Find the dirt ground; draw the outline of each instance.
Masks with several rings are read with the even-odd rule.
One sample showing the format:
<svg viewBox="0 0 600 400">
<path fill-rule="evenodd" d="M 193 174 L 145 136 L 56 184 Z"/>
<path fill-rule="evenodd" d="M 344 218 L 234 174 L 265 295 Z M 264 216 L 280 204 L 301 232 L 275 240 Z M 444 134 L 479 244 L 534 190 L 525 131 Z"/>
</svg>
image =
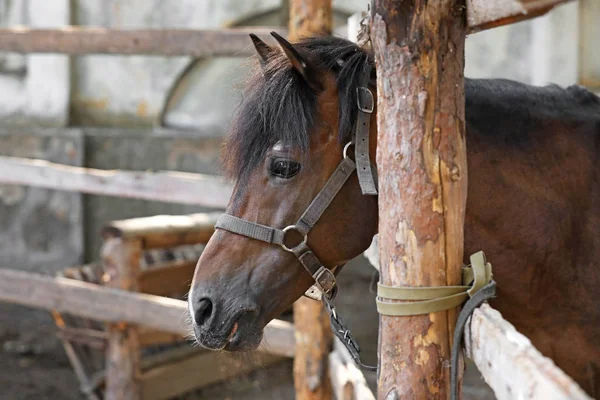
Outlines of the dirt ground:
<svg viewBox="0 0 600 400">
<path fill-rule="evenodd" d="M 78 383 L 56 334 L 55 326 L 48 313 L 0 303 L 0 400 L 77 400 L 85 398 L 79 393 Z M 361 346 L 364 362 L 371 364 L 377 363 L 377 339 L 378 321 L 372 289 L 373 269 L 361 259 L 348 264 L 340 277 L 340 294 L 336 301 L 338 310 L 345 318 Z M 255 399 L 274 400 L 294 399 L 291 359 L 267 368 L 260 368 L 247 375 L 179 397 L 186 400 L 251 400 Z M 491 400 L 495 397 L 472 365 L 468 368 L 463 389 L 465 400 Z M 365 375 L 372 390 L 376 388 L 376 373 L 367 371 Z"/>
<path fill-rule="evenodd" d="M 0 400 L 20 400 L 81 399 L 78 390 L 78 384 L 68 360 L 56 335 L 55 327 L 48 313 L 41 312 L 22 307 L 0 304 Z"/>
</svg>

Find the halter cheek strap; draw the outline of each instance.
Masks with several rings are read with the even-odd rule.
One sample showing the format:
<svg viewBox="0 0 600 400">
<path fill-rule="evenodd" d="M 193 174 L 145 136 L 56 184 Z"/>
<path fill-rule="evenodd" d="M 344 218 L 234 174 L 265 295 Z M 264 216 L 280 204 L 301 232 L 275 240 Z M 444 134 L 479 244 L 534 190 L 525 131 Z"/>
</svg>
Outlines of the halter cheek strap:
<svg viewBox="0 0 600 400">
<path fill-rule="evenodd" d="M 356 141 L 355 145 L 356 155 L 357 173 L 361 190 L 364 195 L 377 195 L 377 175 L 376 171 L 372 166 L 369 153 L 369 143 L 370 123 L 371 115 L 374 109 L 374 99 L 370 90 L 364 87 L 357 87 L 357 103 L 359 111 L 356 126 L 355 137 Z"/>
</svg>

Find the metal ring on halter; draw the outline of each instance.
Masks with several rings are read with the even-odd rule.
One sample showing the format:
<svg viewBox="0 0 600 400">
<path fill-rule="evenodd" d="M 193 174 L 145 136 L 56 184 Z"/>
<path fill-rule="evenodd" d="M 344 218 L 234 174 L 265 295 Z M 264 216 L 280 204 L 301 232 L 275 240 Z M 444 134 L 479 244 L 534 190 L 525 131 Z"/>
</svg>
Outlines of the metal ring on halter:
<svg viewBox="0 0 600 400">
<path fill-rule="evenodd" d="M 291 230 L 295 230 L 302 235 L 300 231 L 297 226 L 293 225 L 289 225 L 291 226 L 288 226 L 283 229 L 284 235 L 281 246 L 285 250 L 289 252 L 293 252 L 301 246 L 306 244 L 307 242 L 307 234 L 303 235 L 303 239 L 302 242 L 291 248 L 287 247 L 285 244 L 285 233 L 286 233 Z"/>
<path fill-rule="evenodd" d="M 349 147 L 354 144 L 352 140 L 345 145 L 345 146 L 343 150 L 343 158 L 346 159 L 348 158 L 347 152 Z"/>
</svg>

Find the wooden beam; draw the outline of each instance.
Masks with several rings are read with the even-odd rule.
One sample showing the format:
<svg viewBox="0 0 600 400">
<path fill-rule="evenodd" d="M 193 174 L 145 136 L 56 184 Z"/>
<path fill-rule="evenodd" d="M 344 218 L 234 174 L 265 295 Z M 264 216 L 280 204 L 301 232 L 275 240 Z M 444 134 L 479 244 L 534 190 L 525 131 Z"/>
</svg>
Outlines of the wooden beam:
<svg viewBox="0 0 600 400">
<path fill-rule="evenodd" d="M 82 328 L 62 327 L 57 333 L 57 335 L 61 340 L 73 343 L 78 343 L 94 349 L 102 350 L 106 350 L 106 343 L 108 339 L 108 333 L 104 331 L 99 331 L 86 328 Z"/>
<path fill-rule="evenodd" d="M 138 331 L 138 335 L 139 341 L 141 347 L 145 347 L 154 346 L 160 344 L 162 345 L 180 343 L 187 340 L 188 336 L 186 336 L 176 333 L 159 331 L 147 328 L 140 326 Z"/>
<path fill-rule="evenodd" d="M 466 0 L 468 28 L 468 33 L 473 33 L 537 17 L 545 14 L 558 5 L 573 0 Z"/>
<path fill-rule="evenodd" d="M 197 260 L 192 261 L 182 260 L 169 263 L 163 267 L 150 269 L 139 273 L 137 278 L 138 292 L 161 296 L 172 297 L 181 296 L 189 292 L 190 285 L 197 262 Z"/>
<path fill-rule="evenodd" d="M 145 373 L 141 376 L 143 400 L 162 400 L 171 399 L 194 389 L 224 381 L 259 368 L 264 368 L 285 360 L 281 357 L 267 354 L 256 354 L 252 360 L 241 358 L 237 355 L 228 353 L 219 353 L 209 351 L 184 359 L 179 359 L 169 364 L 158 366 Z"/>
<path fill-rule="evenodd" d="M 95 387 L 93 387 L 90 379 L 87 374 L 83 365 L 76 351 L 70 342 L 63 339 L 62 341 L 63 347 L 68 358 L 70 362 L 75 374 L 79 380 L 81 392 L 86 396 L 88 400 L 99 400 L 98 396 L 94 392 Z"/>
<path fill-rule="evenodd" d="M 379 219 L 380 281 L 383 285 L 412 287 L 459 285 L 461 281 L 461 267 L 463 259 L 463 235 L 467 188 L 467 173 L 463 81 L 466 22 L 463 0 L 439 0 L 434 2 L 422 0 L 373 0 L 371 8 L 370 29 L 377 68 L 377 108 L 378 128 L 377 161 L 379 176 Z M 378 398 L 447 399 L 450 391 L 449 366 L 453 332 L 458 310 L 452 310 L 408 317 L 380 316 Z"/>
<path fill-rule="evenodd" d="M 527 399 L 586 400 L 592 400 L 573 380 L 554 364 L 552 360 L 542 355 L 532 344 L 529 339 L 517 331 L 510 323 L 503 319 L 500 313 L 492 308 L 487 303 L 475 310 L 466 326 L 465 333 L 465 340 L 467 355 L 473 360 L 487 383 L 493 390 L 497 400 Z"/>
<path fill-rule="evenodd" d="M 23 53 L 60 53 L 72 55 L 101 54 L 169 56 L 213 57 L 222 56 L 246 57 L 256 54 L 248 33 L 254 33 L 270 41 L 270 32 L 274 30 L 287 37 L 286 29 L 281 27 L 243 27 L 228 29 L 204 30 L 174 29 L 137 29 L 129 30 L 94 27 L 69 26 L 59 29 L 32 29 L 20 27 L 0 29 L 0 51 Z"/>
<path fill-rule="evenodd" d="M 138 378 L 139 374 L 140 350 L 137 327 L 120 322 L 107 325 L 108 338 L 108 345 L 106 349 L 106 384 L 105 399 L 110 400 L 136 400 L 141 399 L 141 386 Z M 127 291 L 137 291 L 137 275 L 140 263 L 142 249 L 141 240 L 134 238 L 129 240 L 111 239 L 105 241 L 102 250 L 102 258 L 104 269 L 111 278 L 106 284 L 110 287 Z"/>
<path fill-rule="evenodd" d="M 232 187 L 219 177 L 207 175 L 169 171 L 152 172 L 138 171 L 104 170 L 69 166 L 43 160 L 1 156 L 0 161 L 0 183 L 26 185 L 58 190 L 72 191 L 91 194 L 187 204 L 224 209 L 232 192 Z"/>
<path fill-rule="evenodd" d="M 297 400 L 329 400 L 333 398 L 332 386 L 328 373 L 329 354 L 332 348 L 333 335 L 331 331 L 328 314 L 320 302 L 302 296 L 294 303 L 293 307 L 297 341 L 294 362 L 294 382 Z M 289 24 L 290 40 L 295 41 L 305 36 L 314 34 L 331 35 L 333 28 L 332 0 L 288 0 L 290 13 Z"/>
<path fill-rule="evenodd" d="M 214 232 L 214 226 L 221 213 L 216 212 L 212 213 L 200 213 L 185 215 L 158 215 L 147 217 L 133 218 L 111 222 L 103 228 L 103 235 L 108 236 L 124 238 L 138 238 L 142 241 L 143 249 L 164 248 L 188 245 L 192 245 L 202 243 L 207 243 Z"/>
<path fill-rule="evenodd" d="M 141 325 L 162 331 L 188 335 L 190 331 L 185 321 L 189 310 L 185 301 L 110 288 L 60 277 L 52 277 L 10 269 L 0 268 L 0 301 L 3 301 L 60 313 L 67 313 L 85 318 L 112 323 L 120 322 Z M 274 354 L 289 357 L 294 357 L 295 345 L 294 328 L 291 323 L 279 320 L 273 320 L 265 328 L 261 350 Z"/>
</svg>

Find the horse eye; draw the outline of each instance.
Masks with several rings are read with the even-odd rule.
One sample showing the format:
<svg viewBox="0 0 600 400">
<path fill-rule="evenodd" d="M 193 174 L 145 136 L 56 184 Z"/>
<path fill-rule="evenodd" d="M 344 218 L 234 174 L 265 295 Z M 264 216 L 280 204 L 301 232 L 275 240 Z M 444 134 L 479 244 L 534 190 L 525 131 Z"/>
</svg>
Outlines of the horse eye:
<svg viewBox="0 0 600 400">
<path fill-rule="evenodd" d="M 291 178 L 297 174 L 300 170 L 300 164 L 292 160 L 286 159 L 272 159 L 269 170 L 272 175 L 282 178 L 287 179 Z"/>
</svg>

